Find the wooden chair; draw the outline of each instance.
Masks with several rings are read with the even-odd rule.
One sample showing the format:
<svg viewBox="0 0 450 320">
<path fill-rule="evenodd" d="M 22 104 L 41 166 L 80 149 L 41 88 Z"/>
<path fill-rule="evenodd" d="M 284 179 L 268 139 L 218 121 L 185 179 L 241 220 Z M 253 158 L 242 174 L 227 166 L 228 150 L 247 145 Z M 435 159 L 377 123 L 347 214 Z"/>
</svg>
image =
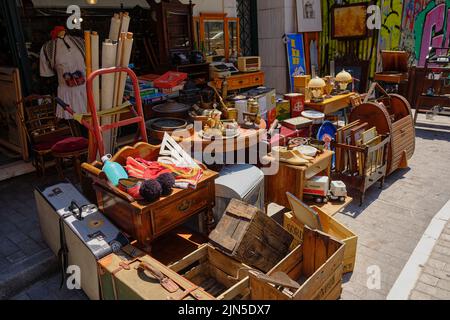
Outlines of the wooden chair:
<svg viewBox="0 0 450 320">
<path fill-rule="evenodd" d="M 23 98 L 19 103 L 23 104 L 24 112 L 24 117 L 20 116 L 20 120 L 26 129 L 27 137 L 33 153 L 33 164 L 39 176 L 45 176 L 46 162 L 56 157 L 56 163 L 59 174 L 63 179 L 62 168 L 62 159 L 68 158 L 77 159 L 74 163 L 77 174 L 80 172 L 80 158 L 87 150 L 87 139 L 74 136 L 72 127 L 66 123 L 57 119 L 56 114 L 56 103 L 54 97 L 47 95 L 33 95 Z"/>
</svg>

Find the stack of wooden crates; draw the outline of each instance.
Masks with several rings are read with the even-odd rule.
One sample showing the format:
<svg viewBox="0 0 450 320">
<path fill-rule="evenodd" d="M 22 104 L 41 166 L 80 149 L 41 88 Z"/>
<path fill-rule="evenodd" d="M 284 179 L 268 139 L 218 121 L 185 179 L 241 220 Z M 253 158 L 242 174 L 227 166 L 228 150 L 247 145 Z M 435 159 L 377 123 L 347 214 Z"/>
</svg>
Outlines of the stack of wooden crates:
<svg viewBox="0 0 450 320">
<path fill-rule="evenodd" d="M 290 248 L 296 237 L 259 209 L 237 200 L 233 199 L 215 230 L 210 235 L 210 243 L 202 245 L 195 251 L 168 266 L 130 246 L 99 261 L 99 273 L 103 299 L 113 300 L 132 299 L 165 300 L 261 300 L 338 299 L 341 293 L 343 271 L 352 267 L 344 265 L 344 260 L 352 266 L 354 262 L 346 250 L 357 244 L 347 239 L 345 243 L 326 233 L 311 230 L 308 226 L 302 226 L 302 237 L 293 250 Z M 327 224 L 324 217 L 324 224 L 329 226 L 327 230 L 335 236 L 342 234 L 331 223 Z M 287 282 L 295 284 L 294 289 L 279 285 Z"/>
</svg>

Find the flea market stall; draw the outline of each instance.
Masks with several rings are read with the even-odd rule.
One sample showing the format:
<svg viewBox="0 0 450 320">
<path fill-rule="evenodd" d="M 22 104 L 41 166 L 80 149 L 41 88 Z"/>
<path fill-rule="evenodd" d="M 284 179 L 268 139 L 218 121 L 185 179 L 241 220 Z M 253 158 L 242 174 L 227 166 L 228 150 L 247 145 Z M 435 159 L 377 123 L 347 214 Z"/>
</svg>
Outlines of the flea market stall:
<svg viewBox="0 0 450 320">
<path fill-rule="evenodd" d="M 366 41 L 377 42 L 364 25 L 360 35 L 342 25 L 342 17 L 348 15 L 348 5 L 333 5 L 333 26 L 329 29 L 325 13 L 317 28 L 299 28 L 298 33 L 284 35 L 282 55 L 287 65 L 283 78 L 291 84 L 283 91 L 265 85 L 272 82 L 268 55 L 252 56 L 245 47 L 243 13 L 225 9 L 220 12 L 203 11 L 199 1 L 137 1 L 137 7 L 96 10 L 95 4 L 83 7 L 86 18 L 79 29 L 72 30 L 63 25 L 54 26 L 50 36 L 37 46 L 39 82 L 55 80 L 59 89 L 21 98 L 18 102 L 17 121 L 10 121 L 20 134 L 14 146 L 30 153 L 40 179 L 45 179 L 55 164 L 61 183 L 49 185 L 43 182 L 35 191 L 43 239 L 60 259 L 62 270 L 75 263 L 92 276 L 80 284 L 89 299 L 118 300 L 337 300 L 341 294 L 344 274 L 351 277 L 357 258 L 357 235 L 333 216 L 358 198 L 361 205 L 368 200 L 363 196 L 398 170 L 406 168 L 415 148 L 415 131 L 410 102 L 406 98 L 374 83 L 374 66 L 353 55 L 367 45 Z M 269 212 L 269 205 L 275 203 L 286 208 L 282 213 Z M 44 8 L 44 12 L 61 17 L 60 9 Z M 75 179 L 67 179 L 67 164 L 74 168 Z M 324 56 L 341 47 L 345 56 Z M 331 42 L 325 53 L 321 51 L 324 37 Z M 386 72 L 393 72 L 398 63 L 386 64 Z M 39 14 L 31 7 L 24 8 L 24 14 Z M 379 79 L 389 80 L 380 70 Z M 306 21 L 299 16 L 299 26 Z M 388 52 L 382 60 L 390 61 Z M 29 106 L 22 101 L 34 101 Z"/>
</svg>

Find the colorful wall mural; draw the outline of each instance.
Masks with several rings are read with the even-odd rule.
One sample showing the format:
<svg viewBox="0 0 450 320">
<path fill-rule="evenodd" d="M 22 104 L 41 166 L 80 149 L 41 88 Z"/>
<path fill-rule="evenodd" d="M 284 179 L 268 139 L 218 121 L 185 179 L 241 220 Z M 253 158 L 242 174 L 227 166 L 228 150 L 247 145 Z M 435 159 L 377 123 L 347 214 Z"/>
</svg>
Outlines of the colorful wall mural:
<svg viewBox="0 0 450 320">
<path fill-rule="evenodd" d="M 381 52 L 383 50 L 397 50 L 399 49 L 401 34 L 402 10 L 402 0 L 383 0 L 381 4 L 381 16 L 382 22 L 378 40 L 377 61 L 377 71 L 382 71 Z"/>
<path fill-rule="evenodd" d="M 323 30 L 320 34 L 320 57 L 322 74 L 327 72 L 329 61 L 349 54 L 361 60 L 369 60 L 369 77 L 373 78 L 375 71 L 380 71 L 382 67 L 380 58 L 381 50 L 404 50 L 410 53 L 410 63 L 419 66 L 423 66 L 430 47 L 450 47 L 450 0 L 377 0 L 373 2 L 381 8 L 381 30 L 362 40 L 337 41 L 331 39 L 331 24 L 330 17 L 331 7 L 336 3 L 343 3 L 338 0 L 322 0 Z M 362 2 L 365 0 L 349 0 L 343 2 L 347 4 Z"/>
<path fill-rule="evenodd" d="M 450 39 L 450 0 L 405 0 L 403 8 L 402 33 L 400 47 L 405 50 L 411 52 L 411 60 L 419 66 L 424 66 L 426 57 L 429 52 L 429 47 L 448 47 Z"/>
</svg>

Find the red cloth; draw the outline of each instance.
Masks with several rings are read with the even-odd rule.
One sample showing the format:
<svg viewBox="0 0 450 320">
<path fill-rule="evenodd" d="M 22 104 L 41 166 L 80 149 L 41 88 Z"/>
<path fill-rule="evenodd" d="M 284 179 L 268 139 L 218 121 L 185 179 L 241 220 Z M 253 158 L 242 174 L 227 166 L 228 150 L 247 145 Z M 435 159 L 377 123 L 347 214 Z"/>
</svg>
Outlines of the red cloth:
<svg viewBox="0 0 450 320">
<path fill-rule="evenodd" d="M 196 168 L 190 168 L 178 167 L 174 165 L 170 165 L 152 161 L 148 161 L 143 159 L 138 158 L 134 159 L 135 158 L 128 157 L 126 167 L 128 174 L 131 177 L 149 180 L 150 179 L 156 179 L 161 175 L 165 173 L 171 173 L 174 175 L 177 182 L 184 182 L 189 184 L 195 187 L 203 174 L 203 170 Z"/>
<path fill-rule="evenodd" d="M 58 142 L 51 148 L 52 152 L 59 153 L 67 153 L 71 152 L 80 151 L 84 149 L 87 149 L 88 145 L 88 141 L 86 138 L 80 137 L 70 137 Z"/>
<path fill-rule="evenodd" d="M 52 149 L 53 146 L 60 141 L 61 141 L 67 138 L 68 137 L 53 137 L 49 139 L 48 139 L 37 144 L 33 145 L 33 149 L 39 151 L 43 151 Z"/>
<path fill-rule="evenodd" d="M 53 30 L 51 32 L 51 36 L 52 40 L 55 40 L 58 36 L 58 35 L 60 32 L 65 30 L 65 27 L 63 26 L 55 26 Z"/>
</svg>

